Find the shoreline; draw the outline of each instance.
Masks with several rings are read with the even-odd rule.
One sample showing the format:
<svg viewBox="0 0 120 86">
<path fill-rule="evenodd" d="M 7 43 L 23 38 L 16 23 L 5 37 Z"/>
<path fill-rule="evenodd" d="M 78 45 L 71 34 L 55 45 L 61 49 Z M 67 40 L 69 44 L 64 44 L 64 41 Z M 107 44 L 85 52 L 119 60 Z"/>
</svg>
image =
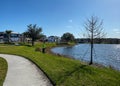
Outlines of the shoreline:
<svg viewBox="0 0 120 86">
<path fill-rule="evenodd" d="M 85 61 L 78 59 L 75 58 L 68 55 L 64 55 L 57 53 L 52 52 L 51 48 L 52 50 L 52 48 L 63 47 L 71 47 L 75 45 L 70 46 L 68 45 L 62 45 L 64 46 L 61 45 L 59 46 L 52 47 L 47 50 L 47 53 L 57 56 L 64 58 L 70 58 L 68 59 L 78 60 L 83 64 L 96 67 L 103 68 L 108 68 L 118 71 L 120 71 L 119 69 L 117 69 L 114 67 L 110 65 L 108 65 L 106 66 L 99 63 L 93 62 L 93 64 L 89 65 L 89 61 Z"/>
</svg>

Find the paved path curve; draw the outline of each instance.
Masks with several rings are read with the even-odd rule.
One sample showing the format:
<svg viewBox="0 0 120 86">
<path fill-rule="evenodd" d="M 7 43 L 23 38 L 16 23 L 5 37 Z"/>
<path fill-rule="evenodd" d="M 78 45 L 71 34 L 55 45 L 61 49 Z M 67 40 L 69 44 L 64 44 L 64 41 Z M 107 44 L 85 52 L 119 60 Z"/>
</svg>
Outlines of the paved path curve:
<svg viewBox="0 0 120 86">
<path fill-rule="evenodd" d="M 0 54 L 0 58 L 1 57 L 7 60 L 8 64 L 8 70 L 6 78 L 4 83 L 3 86 L 52 86 L 52 85 L 48 79 L 39 68 L 30 61 L 20 56 L 11 55 L 5 54 Z"/>
</svg>

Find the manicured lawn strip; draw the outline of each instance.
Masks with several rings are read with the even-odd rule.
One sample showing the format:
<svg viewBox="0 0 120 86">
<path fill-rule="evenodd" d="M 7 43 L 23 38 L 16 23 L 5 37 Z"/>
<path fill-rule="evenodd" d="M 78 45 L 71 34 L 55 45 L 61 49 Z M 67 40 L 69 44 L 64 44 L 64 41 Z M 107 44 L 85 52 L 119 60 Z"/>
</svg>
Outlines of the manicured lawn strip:
<svg viewBox="0 0 120 86">
<path fill-rule="evenodd" d="M 89 66 L 84 64 L 80 63 L 80 61 L 70 59 L 59 56 L 56 56 L 48 53 L 44 54 L 40 53 L 42 52 L 37 52 L 36 53 L 35 48 L 40 46 L 38 43 L 35 47 L 23 46 L 5 46 L 0 48 L 0 53 L 4 53 L 20 55 L 25 57 L 31 60 L 37 64 L 50 78 L 57 86 L 90 86 L 115 86 L 120 84 L 120 72 L 107 68 L 101 68 Z M 53 45 L 51 44 L 46 45 L 48 46 L 52 46 Z M 54 44 L 53 44 L 54 47 L 56 45 Z"/>
<path fill-rule="evenodd" d="M 0 57 L 0 86 L 3 86 L 3 82 L 4 82 L 7 71 L 7 66 L 8 68 L 6 60 Z"/>
</svg>

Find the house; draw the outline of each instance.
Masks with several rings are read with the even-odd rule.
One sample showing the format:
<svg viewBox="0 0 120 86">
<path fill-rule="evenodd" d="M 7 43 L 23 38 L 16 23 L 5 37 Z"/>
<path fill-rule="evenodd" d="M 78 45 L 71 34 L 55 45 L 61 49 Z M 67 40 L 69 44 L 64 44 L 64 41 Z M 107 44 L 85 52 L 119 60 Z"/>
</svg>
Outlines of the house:
<svg viewBox="0 0 120 86">
<path fill-rule="evenodd" d="M 13 42 L 19 42 L 20 40 L 20 38 L 21 34 L 14 32 L 13 31 L 10 35 L 10 41 Z M 7 34 L 4 32 L 0 32 L 0 43 L 3 43 L 8 41 Z"/>
<path fill-rule="evenodd" d="M 5 38 L 7 38 L 7 34 L 3 33 L 5 32 L 0 32 L 0 43 L 4 43 L 4 42 L 8 40 Z"/>
<path fill-rule="evenodd" d="M 12 32 L 10 38 L 11 42 L 19 42 L 20 40 L 20 38 L 21 34 L 14 32 Z"/>
<path fill-rule="evenodd" d="M 60 40 L 60 37 L 54 36 L 50 36 L 47 38 L 48 42 L 60 42 L 61 38 Z"/>
</svg>

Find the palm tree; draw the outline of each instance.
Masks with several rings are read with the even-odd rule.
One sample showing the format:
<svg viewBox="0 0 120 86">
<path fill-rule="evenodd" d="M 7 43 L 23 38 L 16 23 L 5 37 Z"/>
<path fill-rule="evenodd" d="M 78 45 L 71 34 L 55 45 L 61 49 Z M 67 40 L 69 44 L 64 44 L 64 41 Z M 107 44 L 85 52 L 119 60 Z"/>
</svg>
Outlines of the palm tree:
<svg viewBox="0 0 120 86">
<path fill-rule="evenodd" d="M 10 36 L 12 31 L 11 30 L 7 30 L 5 31 L 7 35 L 7 39 L 10 44 Z"/>
<path fill-rule="evenodd" d="M 36 39 L 38 39 L 39 36 L 42 31 L 42 28 L 37 26 L 36 24 L 34 25 L 31 24 L 27 26 L 28 28 L 27 32 L 29 37 L 32 39 L 32 46 L 34 46 L 34 43 Z"/>
</svg>

